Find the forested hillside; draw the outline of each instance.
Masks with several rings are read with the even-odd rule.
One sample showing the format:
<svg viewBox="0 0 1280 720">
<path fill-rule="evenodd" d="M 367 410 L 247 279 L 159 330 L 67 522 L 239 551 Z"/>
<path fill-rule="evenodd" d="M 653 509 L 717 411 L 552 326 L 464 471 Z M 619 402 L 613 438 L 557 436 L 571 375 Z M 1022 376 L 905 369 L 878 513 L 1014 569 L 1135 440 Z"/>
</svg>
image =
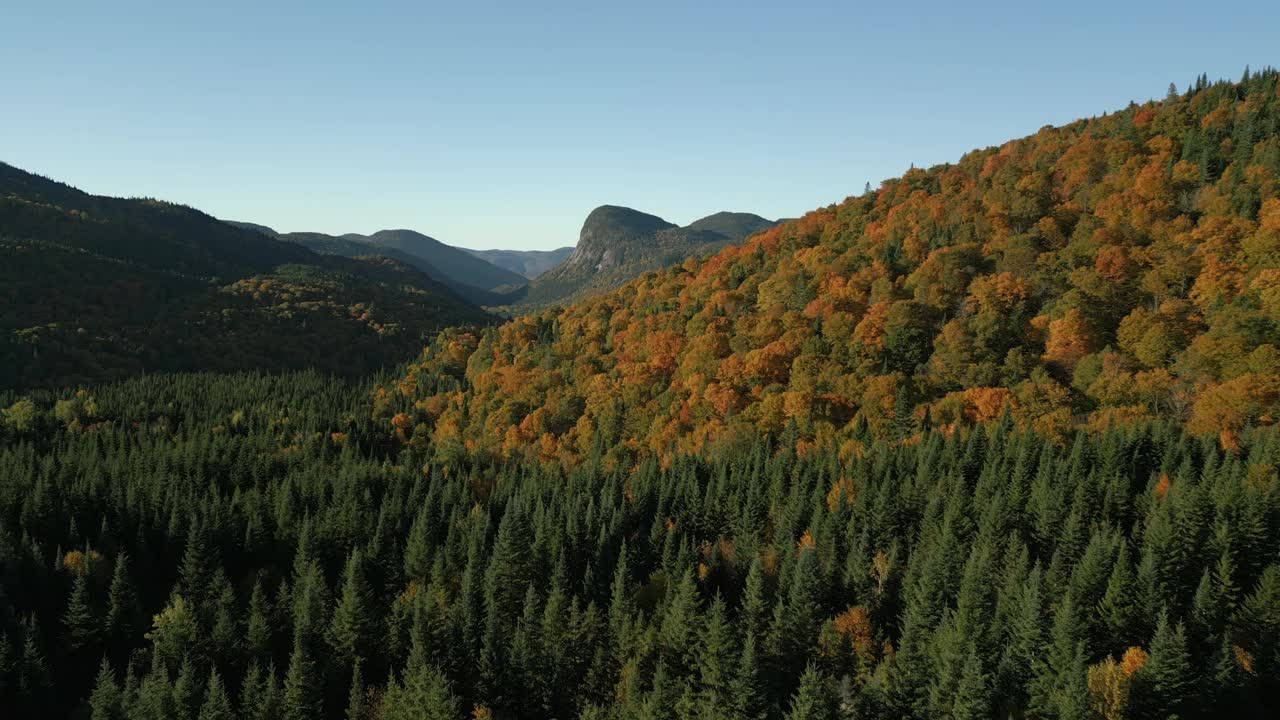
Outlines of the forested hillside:
<svg viewBox="0 0 1280 720">
<path fill-rule="evenodd" d="M 744 244 L 648 273 L 608 294 L 492 327 L 449 328 L 421 347 L 422 328 L 488 317 L 395 259 L 327 257 L 165 202 L 101 199 L 0 165 L 0 241 L 4 368 L 25 387 L 0 387 L 0 717 L 108 720 L 532 720 L 1269 719 L 1280 705 L 1280 166 L 1280 77 L 1270 69 L 1227 84 L 1200 79 L 1184 92 L 969 154 L 955 164 L 911 171 L 873 191 L 758 233 Z M 632 241 L 679 231 L 657 217 L 611 208 L 596 228 L 632 228 Z M 752 216 L 716 215 L 698 233 L 751 232 Z"/>
<path fill-rule="evenodd" d="M 1244 430 L 1230 450 L 1162 421 L 1071 437 L 1064 446 L 1004 419 L 979 428 L 924 432 L 903 443 L 878 443 L 864 422 L 853 431 L 858 451 L 793 451 L 793 437 L 745 441 L 735 451 L 619 466 L 608 461 L 609 436 L 600 437 L 572 470 L 536 460 L 493 464 L 470 456 L 451 462 L 371 420 L 365 392 L 315 375 L 169 375 L 82 391 L 0 401 L 0 705 L 9 717 L 265 719 L 362 718 L 1128 718 L 1267 717 L 1280 700 L 1280 438 L 1274 428 Z"/>
<path fill-rule="evenodd" d="M 487 333 L 447 332 L 379 400 L 378 410 L 442 453 L 469 452 L 498 457 L 542 457 L 572 464 L 608 433 L 624 441 L 610 450 L 622 466 L 639 454 L 717 453 L 758 436 L 790 434 L 800 448 L 841 444 L 853 453 L 852 430 L 864 421 L 879 440 L 906 437 L 922 425 L 948 430 L 1009 412 L 1018 424 L 1062 442 L 1073 427 L 1107 428 L 1159 417 L 1182 423 L 1194 434 L 1214 432 L 1229 449 L 1248 424 L 1271 424 L 1280 406 L 1280 89 L 1270 69 L 1235 83 L 1198 81 L 1184 93 L 1057 128 L 966 155 L 955 164 L 914 170 L 871 191 L 766 231 L 737 247 L 646 275 L 607 295 L 512 321 Z"/>
<path fill-rule="evenodd" d="M 317 368 L 344 375 L 361 375 L 400 363 L 433 334 L 448 325 L 488 322 L 489 317 L 416 269 L 378 258 L 352 259 L 324 256 L 255 231 L 234 227 L 190 208 L 154 200 L 99 197 L 0 163 L 0 388 L 64 386 L 168 370 Z"/>
</svg>

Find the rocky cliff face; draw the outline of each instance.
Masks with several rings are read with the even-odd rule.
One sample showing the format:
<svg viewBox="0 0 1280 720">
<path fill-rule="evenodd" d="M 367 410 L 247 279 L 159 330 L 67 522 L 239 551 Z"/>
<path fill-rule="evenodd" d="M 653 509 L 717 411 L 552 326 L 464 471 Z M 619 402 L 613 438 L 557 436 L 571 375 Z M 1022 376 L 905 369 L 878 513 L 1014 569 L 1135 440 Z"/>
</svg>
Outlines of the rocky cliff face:
<svg viewBox="0 0 1280 720">
<path fill-rule="evenodd" d="M 613 288 L 645 272 L 678 263 L 687 257 L 707 253 L 726 245 L 742 242 L 749 235 L 772 226 L 775 222 L 747 213 L 717 213 L 682 227 L 656 216 L 625 207 L 606 205 L 594 209 L 584 221 L 575 250 L 563 263 L 545 272 L 530 284 L 520 305 L 531 306 L 551 304 L 571 297 Z"/>
<path fill-rule="evenodd" d="M 624 207 L 606 205 L 595 209 L 587 217 L 580 232 L 579 240 L 572 255 L 566 260 L 563 267 L 567 270 L 585 270 L 589 272 L 601 272 L 620 267 L 626 263 L 629 257 L 634 257 L 644 251 L 647 244 L 651 244 L 658 232 L 678 227 L 661 218 Z"/>
</svg>

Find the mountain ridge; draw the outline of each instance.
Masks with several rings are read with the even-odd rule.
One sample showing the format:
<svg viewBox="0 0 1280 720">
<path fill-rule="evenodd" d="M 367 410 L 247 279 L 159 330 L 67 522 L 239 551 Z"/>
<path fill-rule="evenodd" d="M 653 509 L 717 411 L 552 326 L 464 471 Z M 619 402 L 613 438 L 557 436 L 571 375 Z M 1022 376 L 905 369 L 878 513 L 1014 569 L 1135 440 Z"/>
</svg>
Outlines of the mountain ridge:
<svg viewBox="0 0 1280 720">
<path fill-rule="evenodd" d="M 445 332 L 431 345 L 394 392 L 415 404 L 405 411 L 444 447 L 459 443 L 500 456 L 558 458 L 571 467 L 604 433 L 623 466 L 645 451 L 667 458 L 760 435 L 786 438 L 796 452 L 830 441 L 855 454 L 869 441 L 906 442 L 924 425 L 948 431 L 1008 415 L 1010 422 L 1061 443 L 1078 426 L 1102 431 L 1167 417 L 1231 449 L 1248 426 L 1280 419 L 1280 81 L 1271 69 L 1238 84 L 1199 82 L 1189 91 L 967 153 L 955 162 L 911 170 L 871 191 L 816 210 L 715 253 L 649 272 L 605 293 L 532 312 L 480 335 Z M 459 378 L 456 387 L 417 387 L 412 379 L 446 371 Z"/>
<path fill-rule="evenodd" d="M 718 212 L 681 227 L 658 216 L 620 205 L 603 205 L 594 209 L 585 219 L 574 252 L 560 264 L 547 270 L 529 283 L 518 307 L 529 308 L 561 302 L 612 289 L 645 272 L 663 268 L 744 240 L 753 233 L 774 225 L 773 221 L 747 213 Z"/>
<path fill-rule="evenodd" d="M 119 379 L 150 370 L 320 369 L 346 376 L 366 373 L 402 361 L 427 334 L 453 324 L 486 324 L 492 318 L 422 272 L 385 258 L 357 260 L 321 254 L 253 229 L 239 228 L 188 206 L 148 199 L 126 199 L 92 195 L 0 162 L 0 278 L 0 388 L 39 387 Z"/>
</svg>

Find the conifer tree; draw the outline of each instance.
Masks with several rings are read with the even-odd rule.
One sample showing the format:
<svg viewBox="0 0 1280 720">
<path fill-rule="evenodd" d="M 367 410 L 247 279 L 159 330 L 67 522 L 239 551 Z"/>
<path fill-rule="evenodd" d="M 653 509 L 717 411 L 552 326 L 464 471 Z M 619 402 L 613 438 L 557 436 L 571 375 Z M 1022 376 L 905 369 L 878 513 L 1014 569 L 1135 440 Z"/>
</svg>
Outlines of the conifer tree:
<svg viewBox="0 0 1280 720">
<path fill-rule="evenodd" d="M 702 706 L 712 712 L 724 712 L 725 708 L 733 707 L 733 682 L 739 675 L 735 672 L 738 658 L 732 633 L 732 627 L 726 615 L 725 604 L 718 594 L 710 604 L 697 645 L 697 662 Z"/>
<path fill-rule="evenodd" d="M 94 609 L 89 591 L 87 568 L 86 572 L 78 573 L 73 581 L 71 592 L 63 618 L 67 633 L 68 643 L 72 651 L 84 651 L 91 650 L 97 646 L 101 629 L 100 622 Z"/>
<path fill-rule="evenodd" d="M 295 643 L 284 680 L 280 701 L 280 716 L 282 720 L 305 720 L 321 717 L 322 701 L 321 687 L 318 682 L 316 666 L 305 646 L 299 638 Z"/>
<path fill-rule="evenodd" d="M 123 709 L 120 689 L 116 681 L 115 675 L 108 661 L 104 658 L 101 663 L 92 693 L 89 698 L 90 720 L 123 720 Z"/>
<path fill-rule="evenodd" d="M 265 659 L 271 652 L 273 636 L 272 610 L 270 605 L 270 601 L 262 584 L 261 577 L 257 577 L 250 598 L 245 638 L 246 647 L 255 659 Z"/>
<path fill-rule="evenodd" d="M 203 690 L 197 676 L 195 667 L 189 656 L 184 658 L 173 686 L 173 702 L 174 716 L 176 720 L 195 720 L 200 708 Z"/>
<path fill-rule="evenodd" d="M 211 671 L 210 676 L 206 684 L 203 702 L 196 720 L 236 720 L 236 716 L 233 710 L 225 688 L 220 676 L 216 669 Z"/>
<path fill-rule="evenodd" d="M 422 663 L 416 667 L 408 669 L 401 681 L 394 681 L 388 686 L 384 701 L 383 717 L 387 720 L 455 720 L 460 716 L 459 700 L 452 694 L 448 681 L 440 672 L 428 663 Z"/>
<path fill-rule="evenodd" d="M 971 646 L 963 667 L 952 704 L 951 715 L 956 720 L 978 720 L 991 717 L 991 694 L 990 677 L 983 669 L 981 659 L 978 655 L 976 646 Z"/>
<path fill-rule="evenodd" d="M 1169 621 L 1166 613 L 1161 613 L 1157 621 L 1155 633 L 1151 641 L 1146 662 L 1136 677 L 1140 682 L 1134 709 L 1141 718 L 1164 718 L 1181 715 L 1191 710 L 1188 704 L 1188 697 L 1193 688 L 1195 680 L 1190 660 L 1184 626 L 1180 623 L 1172 625 Z"/>
<path fill-rule="evenodd" d="M 691 570 L 685 572 L 678 584 L 671 591 L 666 606 L 659 631 L 659 641 L 663 650 L 663 656 L 667 661 L 669 671 L 674 677 L 685 678 L 693 666 L 698 634 L 699 604 L 698 591 Z"/>
<path fill-rule="evenodd" d="M 789 709 L 785 716 L 785 720 L 834 720 L 837 716 L 834 697 L 827 680 L 814 665 L 810 664 L 802 675 L 799 687 L 791 701 Z"/>
<path fill-rule="evenodd" d="M 758 720 L 764 717 L 765 709 L 763 680 L 760 674 L 760 665 L 757 653 L 757 642 L 754 634 L 748 632 L 743 641 L 742 649 L 730 687 L 733 697 L 731 705 L 737 716 L 746 720 Z"/>
<path fill-rule="evenodd" d="M 347 720 L 364 720 L 366 713 L 366 689 L 364 685 L 361 661 L 357 660 L 352 669 L 352 676 L 345 716 Z"/>
<path fill-rule="evenodd" d="M 108 592 L 106 618 L 106 630 L 114 645 L 118 649 L 127 645 L 136 632 L 140 629 L 141 619 L 137 598 L 129 574 L 129 555 L 122 551 L 117 555 Z"/>
<path fill-rule="evenodd" d="M 344 666 L 349 666 L 367 656 L 373 621 L 369 609 L 371 604 L 370 591 L 364 576 L 362 557 L 359 550 L 353 550 L 347 560 L 343 574 L 341 593 L 328 628 L 327 638 L 337 660 Z"/>
</svg>

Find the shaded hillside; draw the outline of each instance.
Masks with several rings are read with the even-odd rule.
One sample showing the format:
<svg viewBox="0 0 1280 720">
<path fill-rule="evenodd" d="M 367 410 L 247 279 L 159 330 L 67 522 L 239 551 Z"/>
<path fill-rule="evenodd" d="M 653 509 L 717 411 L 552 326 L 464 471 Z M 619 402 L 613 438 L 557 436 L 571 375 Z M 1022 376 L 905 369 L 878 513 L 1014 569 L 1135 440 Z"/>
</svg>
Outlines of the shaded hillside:
<svg viewBox="0 0 1280 720">
<path fill-rule="evenodd" d="M 441 336 L 401 382 L 381 397 L 383 412 L 403 411 L 438 448 L 467 447 L 496 454 L 531 453 L 573 461 L 604 433 L 621 434 L 613 453 L 692 451 L 762 434 L 788 434 L 799 446 L 832 440 L 857 453 L 856 432 L 864 424 L 879 438 L 907 438 L 923 424 L 949 428 L 1010 413 L 1015 421 L 1057 439 L 1077 424 L 1101 428 L 1159 416 L 1185 423 L 1193 433 L 1215 432 L 1229 449 L 1241 427 L 1272 423 L 1280 411 L 1280 101 L 1274 70 L 1236 84 L 1199 81 L 1187 92 L 969 153 L 956 163 L 911 171 L 871 192 L 822 209 L 756 236 L 744 245 L 642 277 L 605 296 L 515 320 L 480 336 L 454 332 Z"/>
<path fill-rule="evenodd" d="M 6 165 L 0 169 L 0 387 L 64 385 L 123 377 L 145 371 L 188 369 L 277 369 L 314 367 L 342 374 L 357 374 L 396 364 L 413 353 L 424 334 L 452 324 L 486 322 L 489 317 L 415 269 L 380 259 L 360 261 L 318 255 L 296 244 L 274 240 L 257 231 L 236 228 L 190 208 L 152 200 L 129 200 L 94 196 Z"/>
<path fill-rule="evenodd" d="M 359 238 L 363 236 L 335 236 L 312 232 L 294 232 L 278 235 L 281 240 L 299 244 L 319 254 L 339 256 L 353 258 L 382 256 L 416 268 L 442 283 L 439 271 L 424 260 L 408 253 L 394 248 L 380 246 Z"/>
<path fill-rule="evenodd" d="M 661 218 L 624 207 L 605 205 L 594 210 L 587 216 L 572 254 L 561 264 L 545 272 L 532 281 L 520 302 L 521 307 L 536 307 L 595 294 L 614 288 L 646 272 L 679 263 L 689 257 L 709 253 L 723 246 L 740 242 L 756 230 L 772 226 L 771 222 L 753 215 L 734 213 L 718 213 L 681 228 Z"/>
<path fill-rule="evenodd" d="M 434 280 L 447 286 L 461 298 L 475 305 L 504 305 L 508 300 L 508 293 L 524 284 L 522 278 L 516 287 L 501 286 L 494 290 L 484 289 L 467 283 L 433 265 L 426 257 L 400 248 L 373 242 L 369 237 L 356 234 L 347 234 L 336 236 L 313 232 L 295 232 L 278 235 L 281 240 L 298 244 L 320 254 L 335 255 L 352 258 L 386 257 L 416 268 Z M 449 254 L 445 253 L 444 262 L 451 262 Z M 436 258 L 440 260 L 441 254 L 437 253 Z"/>
<path fill-rule="evenodd" d="M 376 245 L 401 251 L 424 260 L 441 273 L 441 280 L 447 278 L 451 284 L 462 284 L 483 290 L 523 285 L 527 280 L 518 273 L 495 265 L 462 249 L 451 246 L 415 231 L 402 230 L 383 230 L 366 237 L 368 241 Z"/>
<path fill-rule="evenodd" d="M 544 272 L 561 263 L 573 253 L 574 247 L 564 247 L 553 250 L 544 251 L 538 250 L 480 250 L 464 249 L 468 252 L 495 265 L 508 269 L 530 279 L 536 278 Z"/>
<path fill-rule="evenodd" d="M 252 230 L 271 237 L 278 237 L 280 233 L 268 226 L 258 224 L 249 222 L 233 221 L 223 221 L 240 229 Z"/>
<path fill-rule="evenodd" d="M 754 234 L 768 229 L 778 223 L 750 213 L 728 212 L 719 212 L 693 222 L 686 226 L 687 230 L 698 232 L 712 232 L 730 239 L 744 239 Z"/>
</svg>

